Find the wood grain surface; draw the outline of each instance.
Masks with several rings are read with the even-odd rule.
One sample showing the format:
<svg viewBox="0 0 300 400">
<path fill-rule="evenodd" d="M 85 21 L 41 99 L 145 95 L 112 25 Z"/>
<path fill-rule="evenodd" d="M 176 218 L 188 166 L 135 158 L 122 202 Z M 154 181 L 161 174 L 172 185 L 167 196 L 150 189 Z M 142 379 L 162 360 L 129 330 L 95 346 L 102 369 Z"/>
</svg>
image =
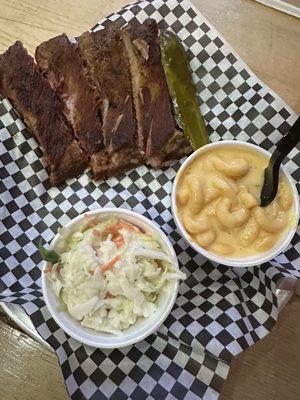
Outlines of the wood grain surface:
<svg viewBox="0 0 300 400">
<path fill-rule="evenodd" d="M 266 83 L 269 87 L 283 98 L 299 115 L 300 113 L 300 19 L 273 9 L 251 0 L 214 0 L 209 2 L 205 0 L 192 0 L 203 14 L 226 39 L 260 79 Z"/>
<path fill-rule="evenodd" d="M 196 6 L 243 58 L 257 75 L 300 114 L 300 23 L 298 19 L 271 9 L 251 0 L 193 0 Z M 220 400 L 298 400 L 300 396 L 299 366 L 300 362 L 300 319 L 298 318 L 300 310 L 300 298 L 294 298 L 283 311 L 276 327 L 271 334 L 235 359 L 224 387 Z M 21 40 L 32 54 L 40 42 L 64 31 L 71 36 L 75 36 L 88 29 L 108 14 L 127 4 L 129 0 L 22 0 L 0 0 L 0 53 L 17 40 Z M 0 400 L 65 400 L 67 396 L 60 370 L 56 358 L 52 353 L 20 331 L 15 325 L 4 316 L 0 314 Z"/>
<path fill-rule="evenodd" d="M 60 368 L 57 362 L 55 355 L 49 350 L 17 329 L 13 322 L 8 320 L 6 316 L 0 313 L 0 365 L 1 369 L 0 378 L 0 400 L 60 400 L 67 399 L 66 391 Z"/>
</svg>

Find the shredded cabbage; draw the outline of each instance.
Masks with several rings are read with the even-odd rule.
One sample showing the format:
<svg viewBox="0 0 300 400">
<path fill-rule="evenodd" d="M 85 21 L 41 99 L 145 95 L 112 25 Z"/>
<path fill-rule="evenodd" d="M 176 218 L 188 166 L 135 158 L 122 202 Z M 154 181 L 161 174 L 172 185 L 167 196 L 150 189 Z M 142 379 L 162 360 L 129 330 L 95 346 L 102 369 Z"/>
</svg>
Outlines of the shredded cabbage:
<svg viewBox="0 0 300 400">
<path fill-rule="evenodd" d="M 112 334 L 119 334 L 136 322 L 138 318 L 146 318 L 152 315 L 156 310 L 156 303 L 159 292 L 171 281 L 178 279 L 185 279 L 185 274 L 181 272 L 175 267 L 172 259 L 160 245 L 159 241 L 141 231 L 136 227 L 124 221 L 115 218 L 100 222 L 94 221 L 93 227 L 90 221 L 86 221 L 85 227 L 65 237 L 59 263 L 53 265 L 47 276 L 52 283 L 56 296 L 60 297 L 67 310 L 74 319 L 80 321 L 82 325 L 98 331 L 108 332 Z"/>
</svg>

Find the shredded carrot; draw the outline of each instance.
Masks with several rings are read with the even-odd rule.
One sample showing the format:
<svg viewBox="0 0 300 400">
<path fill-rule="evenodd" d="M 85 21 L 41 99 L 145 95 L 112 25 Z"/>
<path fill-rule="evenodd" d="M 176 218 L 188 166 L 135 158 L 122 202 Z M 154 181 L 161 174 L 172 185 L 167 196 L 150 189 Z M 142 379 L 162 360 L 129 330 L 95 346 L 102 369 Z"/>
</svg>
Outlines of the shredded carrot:
<svg viewBox="0 0 300 400">
<path fill-rule="evenodd" d="M 134 231 L 140 233 L 141 231 L 138 227 L 126 221 L 122 220 L 120 220 L 119 223 L 120 228 L 123 228 L 129 231 Z"/>
<path fill-rule="evenodd" d="M 120 233 L 120 229 L 124 229 L 128 231 L 141 233 L 141 230 L 136 226 L 128 222 L 123 220 L 119 220 L 116 224 L 109 226 L 105 229 L 105 233 L 113 235 L 112 236 L 112 241 L 116 244 L 117 248 L 123 247 L 124 241 L 123 237 Z"/>
<path fill-rule="evenodd" d="M 115 244 L 117 248 L 119 248 L 123 246 L 124 242 L 123 237 L 122 235 L 118 235 L 118 236 L 112 238 L 112 240 Z"/>
<path fill-rule="evenodd" d="M 141 230 L 136 226 L 126 221 L 122 220 L 121 220 L 116 223 L 116 224 L 109 226 L 105 229 L 105 232 L 114 236 L 119 235 L 119 231 L 122 229 L 124 229 L 128 231 L 132 231 L 136 232 L 141 233 Z"/>
<path fill-rule="evenodd" d="M 100 266 L 101 271 L 103 272 L 113 267 L 117 261 L 118 262 L 120 259 L 120 255 L 116 255 L 112 260 L 107 263 Z"/>
<path fill-rule="evenodd" d="M 119 231 L 119 229 L 118 224 L 114 224 L 114 225 L 109 226 L 105 229 L 105 233 L 106 233 L 110 234 L 114 236 L 114 235 L 118 235 Z"/>
<path fill-rule="evenodd" d="M 52 267 L 49 263 L 45 269 L 44 268 L 44 273 L 48 273 L 52 271 Z"/>
</svg>

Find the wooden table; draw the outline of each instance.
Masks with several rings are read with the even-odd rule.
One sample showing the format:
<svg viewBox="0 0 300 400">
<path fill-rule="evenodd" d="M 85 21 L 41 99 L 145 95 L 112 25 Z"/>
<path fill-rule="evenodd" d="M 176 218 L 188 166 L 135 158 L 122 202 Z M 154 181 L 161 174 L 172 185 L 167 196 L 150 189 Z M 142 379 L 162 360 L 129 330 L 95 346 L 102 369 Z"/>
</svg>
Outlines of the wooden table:
<svg viewBox="0 0 300 400">
<path fill-rule="evenodd" d="M 300 20 L 271 9 L 251 0 L 194 0 L 195 4 L 250 66 L 256 74 L 300 114 Z M 234 360 L 220 400 L 296 400 L 300 398 L 299 364 L 300 358 L 300 298 L 294 297 L 280 315 L 279 322 L 271 334 L 252 348 L 243 353 Z M 127 4 L 128 0 L 37 0 L 0 0 L 0 53 L 19 38 L 33 54 L 35 48 L 40 42 L 64 31 L 73 37 L 90 28 L 95 22 L 111 12 Z M 56 357 L 49 351 L 22 332 L 4 316 L 0 314 L 0 398 L 4 400 L 62 400 L 68 398 Z"/>
</svg>

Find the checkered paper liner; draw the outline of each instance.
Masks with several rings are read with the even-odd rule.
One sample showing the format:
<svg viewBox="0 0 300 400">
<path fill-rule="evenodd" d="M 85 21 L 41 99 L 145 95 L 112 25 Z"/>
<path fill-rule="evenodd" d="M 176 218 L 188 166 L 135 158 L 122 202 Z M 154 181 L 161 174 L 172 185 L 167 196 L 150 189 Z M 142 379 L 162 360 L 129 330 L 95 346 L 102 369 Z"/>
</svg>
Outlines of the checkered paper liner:
<svg viewBox="0 0 300 400">
<path fill-rule="evenodd" d="M 276 283 L 285 276 L 300 277 L 300 246 L 299 229 L 287 251 L 271 262 L 258 267 L 239 270 L 213 264 L 194 252 L 184 241 L 176 229 L 170 210 L 170 196 L 172 183 L 181 161 L 164 171 L 155 171 L 144 166 L 104 182 L 94 182 L 88 173 L 57 188 L 51 188 L 41 149 L 28 132 L 8 101 L 4 98 L 0 103 L 1 211 L 0 232 L 0 300 L 22 305 L 32 320 L 38 332 L 56 351 L 69 394 L 72 399 L 130 399 L 134 400 L 153 399 L 217 399 L 227 375 L 232 357 L 245 349 L 267 334 L 275 324 L 277 317 Z M 180 285 L 179 294 L 172 312 L 159 330 L 134 346 L 111 350 L 95 349 L 81 344 L 64 333 L 50 316 L 42 297 L 40 281 L 41 271 L 41 258 L 37 250 L 39 239 L 50 242 L 59 228 L 81 213 L 106 206 L 122 207 L 136 211 L 155 221 L 172 241 L 182 269 L 188 276 Z M 212 141 L 234 138 L 255 143 L 270 151 L 296 119 L 295 113 L 254 75 L 218 33 L 187 0 L 153 1 L 139 2 L 126 7 L 95 26 L 92 30 L 97 30 L 111 20 L 117 20 L 124 24 L 135 17 L 142 21 L 148 17 L 155 18 L 161 28 L 171 28 L 180 37 L 187 49 L 200 100 L 201 107 Z M 298 183 L 300 176 L 300 153 L 294 148 L 285 166 Z"/>
</svg>

